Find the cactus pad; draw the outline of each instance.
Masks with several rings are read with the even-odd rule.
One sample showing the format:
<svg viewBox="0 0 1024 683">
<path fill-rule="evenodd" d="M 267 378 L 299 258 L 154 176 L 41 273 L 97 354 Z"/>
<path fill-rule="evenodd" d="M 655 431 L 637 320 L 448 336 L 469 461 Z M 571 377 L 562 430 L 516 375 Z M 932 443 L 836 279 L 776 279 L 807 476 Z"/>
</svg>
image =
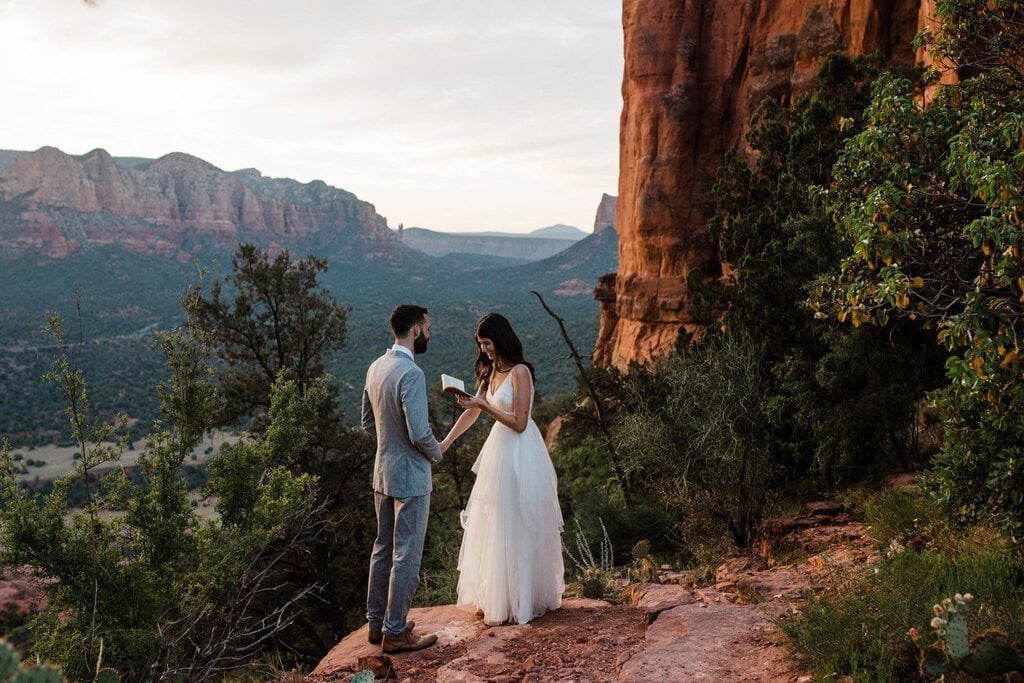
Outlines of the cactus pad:
<svg viewBox="0 0 1024 683">
<path fill-rule="evenodd" d="M 968 655 L 970 649 L 968 628 L 962 612 L 947 612 L 947 623 L 943 626 L 944 634 L 944 638 L 947 650 L 951 659 L 958 660 Z"/>
<path fill-rule="evenodd" d="M 65 680 L 59 671 L 45 665 L 24 670 L 19 672 L 11 679 L 11 683 L 64 683 Z"/>
<path fill-rule="evenodd" d="M 945 653 L 938 647 L 933 646 L 922 651 L 920 661 L 920 671 L 928 677 L 937 678 L 947 673 L 954 668 L 948 660 Z"/>
<path fill-rule="evenodd" d="M 0 641 L 0 681 L 7 681 L 19 668 L 19 660 L 16 652 L 13 647 L 4 641 Z"/>
<path fill-rule="evenodd" d="M 374 683 L 375 679 L 373 671 L 369 669 L 365 669 L 353 675 L 349 682 L 350 683 Z"/>
<path fill-rule="evenodd" d="M 1004 675 L 1013 672 L 1024 673 L 1024 660 L 1014 647 L 1007 635 L 997 630 L 990 630 L 978 635 L 971 643 L 971 651 L 960 664 L 960 668 L 971 675 L 980 678 Z"/>
<path fill-rule="evenodd" d="M 116 670 L 108 668 L 100 670 L 97 676 L 94 683 L 120 683 L 120 676 Z"/>
</svg>

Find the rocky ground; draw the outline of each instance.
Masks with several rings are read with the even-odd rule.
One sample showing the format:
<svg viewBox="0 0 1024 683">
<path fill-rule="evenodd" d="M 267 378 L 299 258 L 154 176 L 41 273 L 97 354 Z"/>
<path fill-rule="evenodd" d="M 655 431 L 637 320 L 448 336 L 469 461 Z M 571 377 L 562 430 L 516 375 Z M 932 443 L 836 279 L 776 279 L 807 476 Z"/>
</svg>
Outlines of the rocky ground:
<svg viewBox="0 0 1024 683">
<path fill-rule="evenodd" d="M 878 556 L 863 524 L 854 520 L 838 506 L 826 502 L 807 505 L 800 515 L 774 519 L 767 524 L 756 553 L 733 555 L 716 569 L 714 584 L 698 587 L 690 574 L 662 570 L 656 583 L 619 583 L 618 601 L 567 598 L 561 608 L 525 625 L 486 627 L 473 611 L 447 606 L 415 609 L 410 613 L 418 631 L 438 633 L 438 645 L 419 652 L 386 656 L 366 641 L 366 626 L 344 638 L 305 680 L 309 683 L 346 682 L 357 670 L 372 669 L 376 678 L 404 682 L 484 683 L 524 683 L 554 681 L 643 683 L 701 681 L 718 683 L 746 681 L 804 683 L 814 679 L 786 651 L 774 620 L 797 611 L 805 592 L 823 589 L 850 567 L 872 564 Z"/>
</svg>

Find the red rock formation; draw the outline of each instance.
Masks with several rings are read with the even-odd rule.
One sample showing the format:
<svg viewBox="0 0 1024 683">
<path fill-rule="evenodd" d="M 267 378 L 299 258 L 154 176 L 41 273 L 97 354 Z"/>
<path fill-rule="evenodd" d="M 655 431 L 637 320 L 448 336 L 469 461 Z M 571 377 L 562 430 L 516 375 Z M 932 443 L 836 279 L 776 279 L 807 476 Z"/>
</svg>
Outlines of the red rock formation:
<svg viewBox="0 0 1024 683">
<path fill-rule="evenodd" d="M 609 228 L 614 228 L 615 224 L 617 203 L 617 197 L 603 193 L 596 214 L 593 232 L 597 233 Z"/>
<path fill-rule="evenodd" d="M 291 180 L 264 178 L 254 169 L 227 173 L 198 158 L 177 152 L 133 167 L 121 166 L 103 149 L 76 158 L 49 146 L 36 151 L 18 156 L 0 172 L 0 245 L 10 257 L 30 251 L 42 252 L 51 258 L 62 258 L 86 246 L 96 247 L 118 244 L 143 253 L 186 259 L 209 244 L 234 248 L 240 240 L 280 249 L 304 240 L 362 242 L 365 251 L 379 250 L 393 239 L 384 219 L 376 214 L 373 205 L 359 200 L 352 194 L 316 181 L 304 185 Z"/>
<path fill-rule="evenodd" d="M 686 279 L 695 269 L 712 278 L 722 270 L 706 228 L 710 212 L 710 185 L 726 151 L 740 142 L 752 109 L 767 95 L 788 103 L 807 91 L 826 55 L 837 50 L 855 54 L 879 52 L 891 60 L 909 63 L 915 59 L 911 41 L 927 15 L 920 0 L 645 0 L 624 0 L 623 14 L 625 61 L 620 139 L 620 179 L 616 225 L 619 237 L 619 268 L 617 277 L 604 279 L 596 292 L 602 307 L 602 324 L 594 359 L 599 365 L 624 367 L 631 361 L 645 362 L 671 349 L 681 327 L 696 332 L 686 290 Z"/>
</svg>

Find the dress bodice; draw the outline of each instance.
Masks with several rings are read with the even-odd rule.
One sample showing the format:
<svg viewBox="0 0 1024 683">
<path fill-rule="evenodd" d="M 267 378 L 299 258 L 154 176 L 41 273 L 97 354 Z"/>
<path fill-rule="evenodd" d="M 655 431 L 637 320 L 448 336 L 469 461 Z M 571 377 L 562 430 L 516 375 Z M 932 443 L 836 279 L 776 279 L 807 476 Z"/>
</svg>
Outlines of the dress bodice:
<svg viewBox="0 0 1024 683">
<path fill-rule="evenodd" d="M 502 411 L 511 412 L 513 404 L 514 393 L 511 384 L 511 378 L 509 375 L 492 394 L 489 390 L 488 401 Z"/>
<path fill-rule="evenodd" d="M 514 393 L 511 376 L 509 374 L 493 393 L 488 389 L 487 401 L 501 410 L 507 412 L 512 412 L 513 408 Z"/>
</svg>

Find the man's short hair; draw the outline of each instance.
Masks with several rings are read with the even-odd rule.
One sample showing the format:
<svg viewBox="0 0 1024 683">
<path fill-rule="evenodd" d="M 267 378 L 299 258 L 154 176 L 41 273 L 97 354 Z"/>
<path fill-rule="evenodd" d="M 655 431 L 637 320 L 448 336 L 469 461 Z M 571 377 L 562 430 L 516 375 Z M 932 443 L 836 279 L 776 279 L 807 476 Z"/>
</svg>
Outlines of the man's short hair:
<svg viewBox="0 0 1024 683">
<path fill-rule="evenodd" d="M 418 305 L 408 304 L 402 304 L 395 307 L 391 314 L 389 321 L 392 330 L 396 338 L 404 337 L 411 330 L 412 326 L 423 322 L 425 317 L 428 313 L 427 309 Z"/>
</svg>

